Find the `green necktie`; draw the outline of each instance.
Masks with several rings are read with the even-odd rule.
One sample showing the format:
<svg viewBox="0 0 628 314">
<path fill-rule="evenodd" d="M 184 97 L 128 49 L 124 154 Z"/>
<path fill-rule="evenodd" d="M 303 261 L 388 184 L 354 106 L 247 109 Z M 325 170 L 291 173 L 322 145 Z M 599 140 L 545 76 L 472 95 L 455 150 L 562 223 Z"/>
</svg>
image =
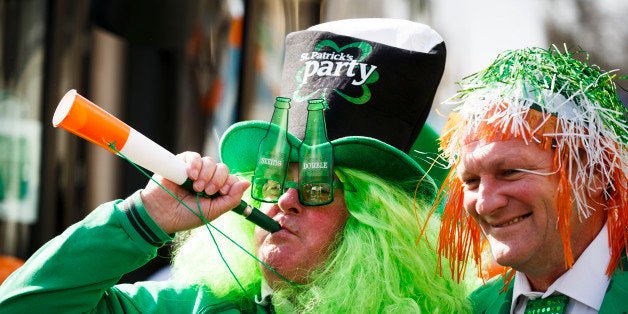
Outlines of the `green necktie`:
<svg viewBox="0 0 628 314">
<path fill-rule="evenodd" d="M 564 295 L 555 295 L 543 299 L 539 298 L 534 300 L 528 300 L 524 314 L 560 314 L 565 313 L 566 308 L 569 301 L 569 297 Z"/>
</svg>

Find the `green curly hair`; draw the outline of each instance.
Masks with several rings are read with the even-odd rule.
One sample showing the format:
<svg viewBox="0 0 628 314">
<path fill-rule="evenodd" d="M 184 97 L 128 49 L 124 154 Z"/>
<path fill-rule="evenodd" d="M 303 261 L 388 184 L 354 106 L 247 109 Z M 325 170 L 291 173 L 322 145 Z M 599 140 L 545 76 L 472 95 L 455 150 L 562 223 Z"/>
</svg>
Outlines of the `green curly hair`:
<svg viewBox="0 0 628 314">
<path fill-rule="evenodd" d="M 353 187 L 345 191 L 344 196 L 350 215 L 343 233 L 339 239 L 335 250 L 321 268 L 312 273 L 310 282 L 303 285 L 290 285 L 273 293 L 273 303 L 277 312 L 294 311 L 301 313 L 340 313 L 423 312 L 462 313 L 471 311 L 466 296 L 474 281 L 459 283 L 448 277 L 441 276 L 437 271 L 439 259 L 434 246 L 438 232 L 438 222 L 431 218 L 419 242 L 415 241 L 421 236 L 416 220 L 426 221 L 431 204 L 419 203 L 400 186 L 377 178 L 366 172 L 339 167 L 334 170 L 344 183 Z M 240 287 L 222 264 L 214 249 L 207 246 L 210 239 L 207 229 L 200 228 L 181 238 L 174 255 L 174 268 L 175 278 L 189 283 L 201 285 L 218 296 L 229 299 L 245 307 L 260 290 L 262 278 L 256 260 L 230 245 L 219 244 L 230 269 L 238 279 Z M 253 250 L 253 226 L 249 223 L 242 225 L 243 219 L 229 215 L 222 216 L 229 221 L 216 222 L 225 233 L 238 237 L 237 241 L 249 251 Z M 229 253 L 224 249 L 230 246 Z M 235 227 L 244 229 L 230 230 Z"/>
</svg>

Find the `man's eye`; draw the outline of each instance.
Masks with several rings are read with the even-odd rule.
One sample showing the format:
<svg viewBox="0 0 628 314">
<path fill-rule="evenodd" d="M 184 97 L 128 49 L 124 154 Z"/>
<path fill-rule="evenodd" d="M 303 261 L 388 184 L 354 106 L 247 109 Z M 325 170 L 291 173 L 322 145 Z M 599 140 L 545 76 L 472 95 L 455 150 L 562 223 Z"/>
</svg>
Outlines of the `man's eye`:
<svg viewBox="0 0 628 314">
<path fill-rule="evenodd" d="M 479 184 L 479 179 L 477 178 L 467 178 L 462 180 L 464 187 L 468 190 L 472 190 L 476 188 Z"/>
<path fill-rule="evenodd" d="M 508 170 L 504 170 L 502 173 L 503 176 L 510 176 L 516 174 L 517 174 L 521 171 L 518 169 L 506 169 Z"/>
</svg>

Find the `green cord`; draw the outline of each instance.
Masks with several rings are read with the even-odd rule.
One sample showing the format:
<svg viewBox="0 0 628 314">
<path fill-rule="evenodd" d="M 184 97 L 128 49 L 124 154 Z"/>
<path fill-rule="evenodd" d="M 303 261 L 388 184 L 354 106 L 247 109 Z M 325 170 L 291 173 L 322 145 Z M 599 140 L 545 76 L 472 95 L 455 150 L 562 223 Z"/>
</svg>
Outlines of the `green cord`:
<svg viewBox="0 0 628 314">
<path fill-rule="evenodd" d="M 205 226 L 210 235 L 220 257 L 223 262 L 233 278 L 249 300 L 251 298 L 248 294 L 246 290 L 230 267 L 228 263 L 224 257 L 220 248 L 210 228 L 208 226 L 209 225 L 208 221 L 205 225 Z M 198 209 L 198 213 L 197 217 L 202 216 L 202 207 L 201 207 L 199 198 L 201 193 L 197 193 L 196 197 L 196 201 Z"/>
<path fill-rule="evenodd" d="M 196 193 L 196 200 L 198 208 L 198 212 L 197 212 L 191 208 L 178 197 L 168 189 L 157 181 L 143 169 L 128 158 L 117 149 L 114 143 L 108 143 L 108 145 L 111 149 L 137 169 L 145 176 L 158 185 L 161 189 L 165 191 L 193 214 L 199 218 L 204 224 L 210 235 L 219 254 L 225 265 L 237 283 L 243 291 L 248 296 L 246 291 L 226 261 L 211 231 L 210 227 L 219 232 L 223 236 L 252 258 L 269 270 L 274 274 L 292 286 L 297 287 L 298 285 L 277 272 L 277 271 L 259 259 L 253 254 L 247 250 L 207 220 L 202 213 L 202 209 L 200 204 L 199 197 L 202 193 Z"/>
</svg>

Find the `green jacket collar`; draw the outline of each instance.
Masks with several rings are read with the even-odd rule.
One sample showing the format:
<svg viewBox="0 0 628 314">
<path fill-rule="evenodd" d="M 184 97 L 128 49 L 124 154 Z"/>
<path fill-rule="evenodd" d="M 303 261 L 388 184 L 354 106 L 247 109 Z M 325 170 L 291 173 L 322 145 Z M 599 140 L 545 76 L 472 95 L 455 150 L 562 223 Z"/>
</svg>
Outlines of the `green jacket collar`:
<svg viewBox="0 0 628 314">
<path fill-rule="evenodd" d="M 508 289 L 504 292 L 501 291 L 504 285 L 504 280 L 500 277 L 475 290 L 469 297 L 471 301 L 475 313 L 493 313 L 506 314 L 510 313 L 510 308 L 512 300 L 514 281 L 510 282 Z M 620 264 L 612 276 L 599 312 L 600 314 L 609 313 L 628 312 L 628 273 L 628 260 L 625 253 Z"/>
</svg>

